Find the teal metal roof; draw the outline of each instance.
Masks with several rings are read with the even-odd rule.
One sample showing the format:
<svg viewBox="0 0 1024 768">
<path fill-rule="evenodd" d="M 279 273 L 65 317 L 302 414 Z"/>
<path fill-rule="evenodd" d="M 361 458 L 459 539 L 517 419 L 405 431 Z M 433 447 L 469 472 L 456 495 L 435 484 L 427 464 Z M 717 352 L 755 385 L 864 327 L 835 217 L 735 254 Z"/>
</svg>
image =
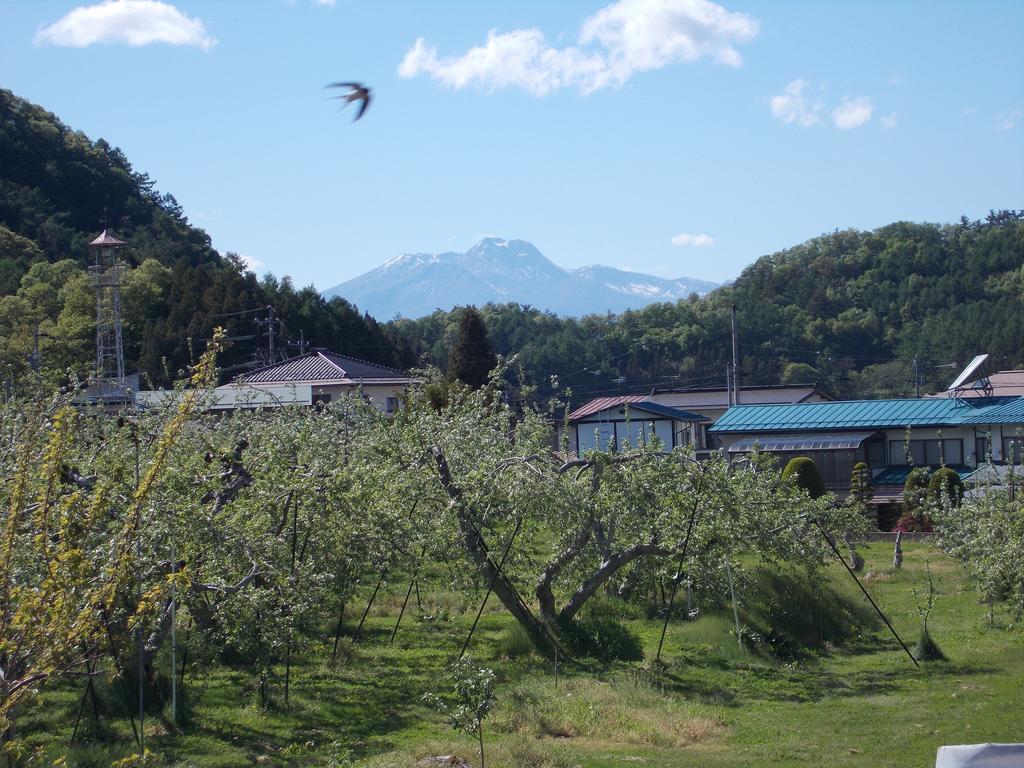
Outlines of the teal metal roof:
<svg viewBox="0 0 1024 768">
<path fill-rule="evenodd" d="M 1002 401 L 999 405 L 994 404 L 990 407 L 976 410 L 960 423 L 969 424 L 1024 424 L 1024 397 L 1019 397 L 992 398 L 990 399 Z"/>
<path fill-rule="evenodd" d="M 847 401 L 775 405 L 733 406 L 708 430 L 717 433 L 885 429 L 921 426 L 955 426 L 969 424 L 1024 424 L 1024 396 L 962 399 L 944 398 Z"/>
</svg>

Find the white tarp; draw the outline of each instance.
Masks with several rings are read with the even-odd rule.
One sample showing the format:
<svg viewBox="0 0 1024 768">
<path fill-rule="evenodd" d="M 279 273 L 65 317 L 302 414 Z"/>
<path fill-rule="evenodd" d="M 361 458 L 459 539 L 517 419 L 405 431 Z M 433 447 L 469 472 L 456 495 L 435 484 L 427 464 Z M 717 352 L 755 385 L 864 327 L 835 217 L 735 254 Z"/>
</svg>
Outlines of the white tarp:
<svg viewBox="0 0 1024 768">
<path fill-rule="evenodd" d="M 1024 744 L 986 744 L 942 746 L 938 749 L 935 768 L 1024 768 Z"/>
</svg>

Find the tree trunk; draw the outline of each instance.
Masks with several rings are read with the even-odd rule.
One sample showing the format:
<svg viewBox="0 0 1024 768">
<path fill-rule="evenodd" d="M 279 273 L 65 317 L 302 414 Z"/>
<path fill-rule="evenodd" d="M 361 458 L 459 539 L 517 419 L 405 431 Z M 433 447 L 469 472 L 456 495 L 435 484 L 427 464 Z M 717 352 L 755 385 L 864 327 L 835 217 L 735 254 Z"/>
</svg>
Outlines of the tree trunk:
<svg viewBox="0 0 1024 768">
<path fill-rule="evenodd" d="M 635 546 L 613 555 L 602 563 L 600 567 L 580 586 L 559 613 L 559 621 L 568 622 L 575 616 L 591 596 L 618 571 L 637 558 L 646 555 L 656 555 L 665 556 L 671 554 L 670 550 L 658 544 L 650 543 Z"/>
<path fill-rule="evenodd" d="M 443 487 L 450 499 L 455 512 L 464 547 L 487 582 L 493 582 L 493 592 L 529 635 L 538 648 L 549 648 L 551 641 L 542 622 L 535 617 L 523 603 L 514 587 L 496 566 L 489 556 L 484 543 L 474 523 L 473 512 L 464 499 L 461 488 L 454 482 L 443 451 L 437 446 L 433 446 L 431 450 L 436 462 L 440 480 Z"/>
</svg>

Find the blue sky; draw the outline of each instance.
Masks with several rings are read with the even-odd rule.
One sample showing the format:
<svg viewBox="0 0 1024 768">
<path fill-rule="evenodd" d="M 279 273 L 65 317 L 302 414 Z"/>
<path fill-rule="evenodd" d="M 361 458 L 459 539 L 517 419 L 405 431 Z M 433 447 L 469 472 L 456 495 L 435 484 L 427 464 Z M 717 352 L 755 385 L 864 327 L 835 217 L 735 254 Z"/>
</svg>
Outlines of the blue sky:
<svg viewBox="0 0 1024 768">
<path fill-rule="evenodd" d="M 772 2 L 685 0 L 562 2 L 267 0 L 262 2 L 121 0 L 100 3 L 41 0 L 0 5 L 0 85 L 53 111 L 71 126 L 116 145 L 183 205 L 191 221 L 209 232 L 218 250 L 240 252 L 258 267 L 323 289 L 359 274 L 402 252 L 465 250 L 482 234 L 527 239 L 562 267 L 601 263 L 666 276 L 729 280 L 757 257 L 837 228 L 873 228 L 895 220 L 948 221 L 1024 204 L 1024 2 Z M 362 120 L 325 98 L 327 81 L 364 80 L 376 98 Z"/>
</svg>

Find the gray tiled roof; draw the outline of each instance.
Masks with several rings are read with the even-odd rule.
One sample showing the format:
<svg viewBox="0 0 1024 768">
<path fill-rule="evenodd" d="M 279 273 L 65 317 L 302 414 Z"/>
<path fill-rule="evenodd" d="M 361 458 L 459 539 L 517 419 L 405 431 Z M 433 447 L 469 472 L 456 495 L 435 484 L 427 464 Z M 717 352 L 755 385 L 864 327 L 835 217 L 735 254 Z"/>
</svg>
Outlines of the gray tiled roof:
<svg viewBox="0 0 1024 768">
<path fill-rule="evenodd" d="M 251 383 L 306 382 L 343 382 L 358 381 L 362 379 L 408 381 L 408 376 L 402 371 L 373 363 L 318 350 L 289 360 L 249 372 L 238 377 L 235 381 Z"/>
</svg>

